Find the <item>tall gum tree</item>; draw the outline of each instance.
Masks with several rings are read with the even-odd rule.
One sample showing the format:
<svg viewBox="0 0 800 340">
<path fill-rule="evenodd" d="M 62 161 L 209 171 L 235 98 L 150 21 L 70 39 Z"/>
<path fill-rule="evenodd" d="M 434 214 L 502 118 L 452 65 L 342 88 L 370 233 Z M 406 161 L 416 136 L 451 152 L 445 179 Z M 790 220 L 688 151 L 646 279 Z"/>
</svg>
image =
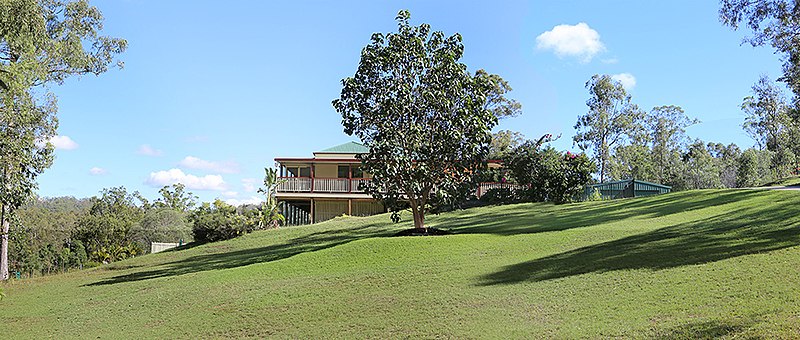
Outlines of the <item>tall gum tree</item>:
<svg viewBox="0 0 800 340">
<path fill-rule="evenodd" d="M 432 32 L 429 24 L 409 25 L 410 15 L 409 11 L 400 11 L 397 16 L 398 29 L 396 33 L 374 33 L 369 44 L 363 48 L 358 68 L 354 76 L 342 80 L 343 87 L 339 98 L 333 101 L 334 108 L 341 114 L 345 133 L 357 136 L 370 149 L 369 153 L 360 156 L 365 171 L 373 175 L 372 181 L 363 189 L 395 209 L 406 201 L 413 214 L 415 228 L 425 228 L 424 219 L 433 194 L 438 198 L 455 195 L 464 183 L 471 183 L 478 170 L 485 166 L 491 139 L 491 129 L 497 124 L 498 118 L 517 115 L 521 109 L 519 103 L 504 96 L 511 88 L 501 77 L 480 70 L 472 75 L 460 60 L 464 51 L 461 35 L 447 36 L 439 31 Z M 392 219 L 399 218 L 396 209 Z"/>
<path fill-rule="evenodd" d="M 573 138 L 573 142 L 583 151 L 591 150 L 599 168 L 599 177 L 601 182 L 605 181 L 608 176 L 612 152 L 616 147 L 625 143 L 629 136 L 641 130 L 644 112 L 631 102 L 631 96 L 627 94 L 621 83 L 612 79 L 610 75 L 594 75 L 584 86 L 589 90 L 590 96 L 586 103 L 589 109 L 587 113 L 579 117 L 575 126 L 576 134 Z"/>
<path fill-rule="evenodd" d="M 56 114 L 57 109 L 55 96 L 49 91 L 48 85 L 61 84 L 72 75 L 93 74 L 97 75 L 106 71 L 117 55 L 126 49 L 127 41 L 99 35 L 103 27 L 102 13 L 85 0 L 70 2 L 55 0 L 0 0 L 0 223 L 2 230 L 0 237 L 0 279 L 8 280 L 8 238 L 11 221 L 15 211 L 36 188 L 36 177 L 52 164 L 53 158 L 53 146 L 47 141 L 56 134 L 57 124 Z"/>
</svg>

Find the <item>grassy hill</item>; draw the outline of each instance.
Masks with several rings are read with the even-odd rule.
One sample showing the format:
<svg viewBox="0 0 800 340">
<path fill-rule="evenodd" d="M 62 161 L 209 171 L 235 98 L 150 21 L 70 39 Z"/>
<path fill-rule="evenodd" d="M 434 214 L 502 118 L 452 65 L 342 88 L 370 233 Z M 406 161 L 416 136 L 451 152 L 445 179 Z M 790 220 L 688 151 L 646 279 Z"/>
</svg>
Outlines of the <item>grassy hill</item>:
<svg viewBox="0 0 800 340">
<path fill-rule="evenodd" d="M 0 302 L 3 335 L 11 338 L 72 337 L 118 338 L 123 337 L 248 337 L 317 338 L 323 337 L 402 338 L 658 337 L 663 338 L 730 337 L 800 338 L 800 193 L 783 191 L 707 190 L 676 193 L 648 198 L 563 205 L 525 204 L 471 209 L 430 217 L 429 225 L 452 230 L 455 235 L 432 237 L 387 237 L 411 224 L 394 225 L 385 215 L 366 218 L 340 218 L 316 225 L 258 232 L 230 241 L 145 256 L 89 270 L 10 283 L 5 286 L 7 298 Z"/>
</svg>

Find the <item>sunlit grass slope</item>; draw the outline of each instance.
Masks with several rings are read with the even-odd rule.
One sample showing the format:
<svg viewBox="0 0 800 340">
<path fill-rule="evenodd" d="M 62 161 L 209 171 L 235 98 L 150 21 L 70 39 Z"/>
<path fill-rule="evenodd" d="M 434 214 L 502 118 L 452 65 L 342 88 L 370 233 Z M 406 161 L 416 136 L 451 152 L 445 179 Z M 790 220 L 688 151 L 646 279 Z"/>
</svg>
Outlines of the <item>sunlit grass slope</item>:
<svg viewBox="0 0 800 340">
<path fill-rule="evenodd" d="M 800 338 L 800 192 L 712 190 L 682 192 L 647 198 L 563 205 L 527 204 L 470 209 L 431 217 L 428 224 L 454 231 L 455 235 L 431 237 L 388 237 L 411 224 L 390 224 L 386 215 L 364 218 L 340 218 L 317 225 L 258 232 L 234 240 L 141 257 L 90 270 L 6 284 L 7 298 L 0 302 L 3 338 L 128 338 L 267 337 L 298 338 L 568 338 L 647 337 L 670 338 L 724 337 L 733 338 Z"/>
</svg>

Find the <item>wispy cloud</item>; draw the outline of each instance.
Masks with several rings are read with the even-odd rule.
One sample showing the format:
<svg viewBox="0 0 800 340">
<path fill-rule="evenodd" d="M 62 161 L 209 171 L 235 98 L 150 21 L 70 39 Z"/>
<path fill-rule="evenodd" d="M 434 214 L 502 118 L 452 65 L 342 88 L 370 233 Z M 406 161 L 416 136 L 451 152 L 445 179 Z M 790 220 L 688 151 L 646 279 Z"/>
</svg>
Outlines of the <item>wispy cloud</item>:
<svg viewBox="0 0 800 340">
<path fill-rule="evenodd" d="M 239 172 L 239 166 L 237 163 L 229 161 L 223 162 L 217 162 L 204 160 L 193 156 L 188 156 L 179 162 L 179 167 L 187 169 L 204 170 L 212 172 L 215 172 L 231 174 Z"/>
<path fill-rule="evenodd" d="M 240 199 L 235 199 L 233 198 L 225 200 L 226 203 L 234 206 L 247 205 L 257 205 L 262 203 L 263 201 L 262 199 L 256 196 L 251 196 L 250 198 Z"/>
<path fill-rule="evenodd" d="M 224 191 L 227 190 L 227 185 L 221 175 L 207 175 L 201 177 L 184 173 L 181 169 L 173 169 L 154 172 L 150 173 L 149 177 L 144 183 L 156 188 L 179 183 L 184 184 L 188 189 L 199 190 Z"/>
<path fill-rule="evenodd" d="M 89 171 L 90 174 L 96 176 L 104 175 L 108 173 L 106 169 L 98 167 L 91 167 Z"/>
<path fill-rule="evenodd" d="M 242 186 L 245 192 L 256 192 L 257 189 L 256 186 L 258 179 L 252 178 L 245 178 L 241 180 L 242 184 Z"/>
<path fill-rule="evenodd" d="M 625 89 L 629 91 L 633 89 L 636 85 L 636 79 L 632 74 L 628 73 L 621 73 L 619 74 L 615 74 L 611 76 L 612 79 L 621 83 L 621 84 Z"/>
<path fill-rule="evenodd" d="M 596 55 L 601 52 L 605 51 L 605 45 L 601 42 L 599 33 L 588 26 L 588 24 L 582 22 L 575 25 L 570 25 L 564 24 L 555 26 L 552 30 L 547 31 L 539 35 L 536 39 L 537 49 L 544 50 L 551 50 L 559 57 L 577 57 L 581 63 L 588 63 Z"/>
<path fill-rule="evenodd" d="M 155 157 L 161 156 L 163 155 L 163 151 L 159 149 L 156 149 L 147 144 L 143 144 L 138 148 L 136 153 L 140 155 Z"/>
<path fill-rule="evenodd" d="M 55 136 L 51 137 L 49 141 L 56 149 L 63 150 L 72 150 L 76 149 L 80 146 L 68 136 L 62 136 L 58 135 L 60 136 Z"/>
</svg>

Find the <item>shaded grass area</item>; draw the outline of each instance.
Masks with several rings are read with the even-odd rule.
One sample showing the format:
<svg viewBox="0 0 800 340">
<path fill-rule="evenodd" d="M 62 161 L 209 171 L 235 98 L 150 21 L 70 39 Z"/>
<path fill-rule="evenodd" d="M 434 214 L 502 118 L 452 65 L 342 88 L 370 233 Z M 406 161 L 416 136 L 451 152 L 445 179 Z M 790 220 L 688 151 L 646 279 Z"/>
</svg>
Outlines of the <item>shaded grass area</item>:
<svg viewBox="0 0 800 340">
<path fill-rule="evenodd" d="M 5 285 L 8 298 L 0 302 L 5 333 L 15 338 L 158 337 L 187 338 L 250 337 L 314 338 L 329 337 L 388 338 L 790 338 L 800 336 L 800 192 L 705 190 L 682 192 L 647 198 L 560 205 L 528 204 L 476 208 L 428 217 L 428 225 L 451 231 L 453 235 L 430 237 L 388 237 L 411 226 L 409 222 L 391 224 L 387 215 L 364 218 L 340 218 L 316 225 L 258 232 L 237 239 L 149 255 L 85 271 L 15 282 Z"/>
<path fill-rule="evenodd" d="M 769 186 L 791 186 L 793 187 L 800 186 L 800 176 L 792 176 L 784 178 L 783 178 L 779 180 L 768 183 L 762 186 L 768 187 Z"/>
<path fill-rule="evenodd" d="M 655 270 L 721 260 L 738 256 L 787 248 L 800 244 L 800 216 L 796 200 L 784 200 L 762 205 L 738 206 L 733 210 L 694 219 L 648 232 L 597 244 L 509 266 L 483 278 L 482 284 L 496 284 L 513 283 L 526 280 L 541 281 L 588 273 L 632 269 L 648 269 Z M 757 193 L 736 191 L 717 195 L 707 193 L 701 197 L 672 204 L 657 204 L 643 209 L 627 209 L 628 213 L 615 213 L 612 217 L 596 212 L 600 220 L 608 221 L 618 218 L 648 217 L 655 218 L 680 211 L 689 212 L 703 206 L 719 206 L 742 200 Z M 575 220 L 583 221 L 580 216 Z"/>
<path fill-rule="evenodd" d="M 195 255 L 161 264 L 152 269 L 137 271 L 131 273 L 119 275 L 88 284 L 92 286 L 143 280 L 173 276 L 212 270 L 229 269 L 259 263 L 265 263 L 290 257 L 301 253 L 318 251 L 368 237 L 380 237 L 392 235 L 386 229 L 385 225 L 375 224 L 368 224 L 349 228 L 340 228 L 314 232 L 291 238 L 283 242 L 262 247 L 244 249 Z M 124 265 L 110 267 L 114 269 L 120 267 L 127 269 Z"/>
</svg>

